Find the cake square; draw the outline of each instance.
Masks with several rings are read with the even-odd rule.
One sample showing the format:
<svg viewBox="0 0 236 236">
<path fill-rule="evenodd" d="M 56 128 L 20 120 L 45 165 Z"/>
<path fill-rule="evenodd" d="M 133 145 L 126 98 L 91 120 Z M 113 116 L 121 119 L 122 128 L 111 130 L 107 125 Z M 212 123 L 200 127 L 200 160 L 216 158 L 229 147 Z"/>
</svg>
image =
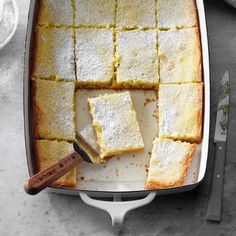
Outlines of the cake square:
<svg viewBox="0 0 236 236">
<path fill-rule="evenodd" d="M 196 147 L 196 144 L 191 144 L 186 142 L 176 141 L 168 139 L 162 139 L 156 138 L 153 143 L 153 147 L 149 166 L 148 175 L 146 183 L 145 189 L 149 190 L 167 188 L 175 187 L 180 186 L 184 183 L 187 172 L 192 162 Z"/>
<path fill-rule="evenodd" d="M 100 148 L 100 154 L 101 158 L 104 158 L 110 156 L 127 152 L 142 150 L 144 148 L 144 144 L 136 114 L 131 97 L 129 92 L 120 92 L 122 93 L 109 94 L 101 95 L 97 97 L 88 99 L 91 113 L 93 120 L 93 125 L 95 129 L 97 137 L 97 141 Z"/>
<path fill-rule="evenodd" d="M 52 139 L 67 140 L 71 141 L 74 140 L 75 134 L 75 125 L 74 118 L 75 120 L 74 107 L 74 96 L 75 86 L 74 82 L 62 82 L 38 79 L 33 82 L 33 105 L 34 125 L 35 137 L 37 138 Z"/>
<path fill-rule="evenodd" d="M 116 5 L 115 0 L 75 0 L 76 13 L 75 22 L 75 26 L 110 26 L 115 24 L 115 9 Z"/>
<path fill-rule="evenodd" d="M 72 29 L 56 28 L 52 28 L 38 27 L 36 31 L 35 50 L 35 54 L 33 72 L 33 77 L 36 78 L 57 79 L 61 79 L 71 81 L 75 81 L 75 70 L 74 49 L 73 34 Z"/>
<path fill-rule="evenodd" d="M 202 134 L 202 110 L 203 88 L 203 83 L 187 83 L 183 84 L 160 84 L 159 89 L 159 136 L 162 138 L 169 138 L 198 143 L 201 142 Z"/>
<path fill-rule="evenodd" d="M 111 83 L 113 76 L 113 62 L 114 58 L 113 31 L 106 29 L 76 29 L 76 55 L 77 77 L 77 83 L 83 85 L 94 86 L 107 85 Z"/>
<path fill-rule="evenodd" d="M 164 29 L 172 28 L 193 27 L 197 26 L 198 24 L 197 9 L 196 10 L 195 0 L 158 0 L 158 27 Z"/>
<path fill-rule="evenodd" d="M 67 26 L 72 26 L 73 24 L 73 8 L 71 0 L 40 0 L 39 2 L 38 21 L 38 25 L 43 25 L 62 26 L 60 25 Z"/>
<path fill-rule="evenodd" d="M 117 85 L 121 85 L 125 87 L 134 87 L 152 88 L 158 85 L 159 80 L 158 77 L 158 64 L 156 44 L 156 39 L 157 35 L 155 30 L 141 31 L 133 30 L 131 31 L 121 31 L 117 32 L 117 36 L 116 57 L 118 62 L 117 69 L 117 76 L 116 81 Z"/>
<path fill-rule="evenodd" d="M 50 166 L 54 164 L 74 151 L 72 143 L 70 143 L 63 141 L 59 141 L 53 140 L 55 141 L 47 140 L 35 140 L 35 150 L 36 158 L 38 166 L 38 171 L 42 171 Z M 69 187 L 73 188 L 76 187 L 76 168 L 74 168 L 74 169 L 70 171 L 53 183 L 52 185 L 56 187 Z"/>
<path fill-rule="evenodd" d="M 117 26 L 120 27 L 131 28 L 136 27 L 143 28 L 152 27 L 156 27 L 155 4 L 155 0 L 135 0 L 137 1 L 129 0 L 118 0 L 117 3 Z"/>
<path fill-rule="evenodd" d="M 158 42 L 159 47 L 160 69 L 160 82 L 165 83 L 170 83 L 193 82 L 198 82 L 202 80 L 201 59 L 201 48 L 199 38 L 199 34 L 198 29 L 194 28 L 190 29 L 186 29 L 166 31 L 159 31 Z"/>
</svg>

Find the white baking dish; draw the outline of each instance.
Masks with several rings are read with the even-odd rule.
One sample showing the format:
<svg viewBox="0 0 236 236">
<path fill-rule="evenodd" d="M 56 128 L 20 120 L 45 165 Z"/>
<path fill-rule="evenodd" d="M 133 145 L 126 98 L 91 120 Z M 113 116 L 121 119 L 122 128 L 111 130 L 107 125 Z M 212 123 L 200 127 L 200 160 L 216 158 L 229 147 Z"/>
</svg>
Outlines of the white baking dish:
<svg viewBox="0 0 236 236">
<path fill-rule="evenodd" d="M 109 164 L 111 170 L 115 165 L 119 165 L 119 176 L 123 178 L 116 178 L 113 170 L 113 175 L 109 171 L 105 173 L 99 170 L 100 167 L 95 167 L 91 170 L 87 167 L 81 167 L 80 171 L 79 178 L 86 174 L 93 175 L 93 181 L 85 181 L 76 189 L 54 188 L 50 188 L 50 191 L 58 193 L 73 195 L 79 195 L 86 204 L 105 210 L 111 215 L 113 226 L 121 226 L 124 220 L 124 217 L 127 212 L 135 208 L 140 207 L 149 203 L 154 199 L 156 195 L 168 194 L 187 191 L 196 187 L 202 180 L 205 174 L 207 161 L 208 151 L 210 107 L 210 86 L 209 65 L 208 44 L 204 6 L 202 0 L 196 0 L 199 17 L 199 21 L 201 37 L 203 66 L 204 92 L 204 106 L 203 129 L 203 136 L 202 143 L 198 145 L 197 151 L 187 177 L 184 185 L 180 187 L 151 191 L 143 190 L 145 178 L 145 172 L 140 172 L 135 175 L 137 169 L 133 167 L 125 170 L 126 165 L 129 159 L 123 157 L 122 164 L 118 164 L 118 160 L 112 160 Z M 31 0 L 28 22 L 28 26 L 26 40 L 25 56 L 24 91 L 24 107 L 25 129 L 25 136 L 27 159 L 30 176 L 36 173 L 36 165 L 32 142 L 33 138 L 32 106 L 31 97 L 31 84 L 30 80 L 32 59 L 34 45 L 33 30 L 35 19 L 36 18 L 38 5 L 36 0 Z M 150 122 L 148 131 L 152 131 L 152 122 Z M 108 180 L 104 182 L 105 175 L 109 174 Z M 77 124 L 77 131 L 80 131 L 82 127 Z M 142 167 L 144 171 L 144 162 L 141 161 Z M 122 198 L 130 199 L 127 201 L 122 201 Z M 85 96 L 86 92 L 85 90 L 82 97 Z M 129 200 L 134 197 L 137 200 Z M 103 198 L 103 200 L 96 200 L 99 198 Z M 152 106 L 147 109 L 154 109 Z M 88 120 L 85 116 L 83 120 Z M 131 176 L 133 178 L 127 178 Z"/>
</svg>

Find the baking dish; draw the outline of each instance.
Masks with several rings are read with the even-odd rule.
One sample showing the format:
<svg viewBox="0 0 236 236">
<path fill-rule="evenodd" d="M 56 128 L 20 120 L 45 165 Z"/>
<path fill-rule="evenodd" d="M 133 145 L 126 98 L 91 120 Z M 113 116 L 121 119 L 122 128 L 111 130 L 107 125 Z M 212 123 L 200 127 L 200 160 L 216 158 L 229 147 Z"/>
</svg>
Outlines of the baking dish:
<svg viewBox="0 0 236 236">
<path fill-rule="evenodd" d="M 118 227 L 122 226 L 126 213 L 131 210 L 140 207 L 149 203 L 154 199 L 156 195 L 170 194 L 192 190 L 194 188 L 201 182 L 204 177 L 206 169 L 208 150 L 210 110 L 210 87 L 209 64 L 208 46 L 206 24 L 203 0 L 196 0 L 197 7 L 198 11 L 202 50 L 203 78 L 205 86 L 204 87 L 204 101 L 203 132 L 203 136 L 202 143 L 198 147 L 199 151 L 198 154 L 197 162 L 193 163 L 192 168 L 197 171 L 196 178 L 194 182 L 189 181 L 183 186 L 175 188 L 163 189 L 153 191 L 141 190 L 138 188 L 131 188 L 129 191 L 122 188 L 111 191 L 109 188 L 105 189 L 97 189 L 99 190 L 82 188 L 73 189 L 59 188 L 48 188 L 52 192 L 80 196 L 84 202 L 90 205 L 106 211 L 111 215 L 113 226 Z M 24 114 L 25 136 L 26 153 L 29 172 L 30 176 L 36 173 L 36 164 L 33 146 L 33 129 L 31 91 L 31 68 L 34 51 L 34 25 L 37 14 L 38 4 L 38 0 L 31 0 L 28 21 L 25 49 L 24 87 Z M 122 201 L 122 199 L 126 199 L 126 201 Z"/>
</svg>

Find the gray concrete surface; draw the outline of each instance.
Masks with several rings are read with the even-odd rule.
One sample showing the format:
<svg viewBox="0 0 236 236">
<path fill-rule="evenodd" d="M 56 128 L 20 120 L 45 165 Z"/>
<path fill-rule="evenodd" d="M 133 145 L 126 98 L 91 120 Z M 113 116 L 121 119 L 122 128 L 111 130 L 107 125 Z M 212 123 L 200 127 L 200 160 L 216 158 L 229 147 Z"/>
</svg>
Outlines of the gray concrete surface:
<svg viewBox="0 0 236 236">
<path fill-rule="evenodd" d="M 211 134 L 208 166 L 205 180 L 198 188 L 190 192 L 174 195 L 157 197 L 151 204 L 145 207 L 131 212 L 127 217 L 124 235 L 213 235 L 236 235 L 236 119 L 236 112 L 235 108 L 236 102 L 236 49 L 236 10 L 228 7 L 221 0 L 218 4 L 213 1 L 207 1 L 206 5 L 210 48 L 211 70 L 211 103 L 212 107 L 211 114 Z M 0 52 L 0 232 L 0 236 L 55 235 L 59 236 L 70 235 L 112 235 L 113 233 L 109 216 L 102 211 L 86 205 L 77 197 L 66 196 L 51 194 L 45 192 L 33 197 L 26 195 L 23 190 L 23 183 L 28 176 L 26 164 L 24 145 L 22 96 L 23 52 L 29 0 L 17 0 L 20 11 L 20 22 L 16 34 L 9 44 Z M 206 211 L 209 187 L 214 154 L 213 135 L 215 115 L 219 81 L 225 70 L 229 70 L 231 82 L 231 106 L 229 139 L 227 147 L 228 155 L 227 159 L 223 211 L 223 222 L 219 223 L 206 222 Z"/>
</svg>

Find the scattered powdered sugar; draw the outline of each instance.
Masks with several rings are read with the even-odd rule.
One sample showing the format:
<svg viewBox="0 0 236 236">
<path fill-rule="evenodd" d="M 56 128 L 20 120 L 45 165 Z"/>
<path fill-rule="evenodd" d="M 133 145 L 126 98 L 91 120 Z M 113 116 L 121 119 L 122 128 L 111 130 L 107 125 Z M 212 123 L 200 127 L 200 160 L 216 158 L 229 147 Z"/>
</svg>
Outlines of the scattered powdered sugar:
<svg viewBox="0 0 236 236">
<path fill-rule="evenodd" d="M 8 38 L 12 31 L 14 27 L 15 21 L 15 17 L 14 12 L 11 1 L 10 0 L 6 0 L 4 8 L 3 17 L 2 21 L 0 23 L 0 45 Z"/>
<path fill-rule="evenodd" d="M 0 69 L 1 73 L 0 82 L 0 99 L 4 98 L 2 97 L 7 97 L 8 94 L 13 90 L 14 90 L 15 85 L 16 85 L 14 81 L 17 75 L 18 72 L 19 74 L 19 66 L 17 62 L 17 61 L 14 60 L 9 63 L 9 60 L 0 60 Z M 12 99 L 14 96 L 9 97 Z"/>
</svg>

